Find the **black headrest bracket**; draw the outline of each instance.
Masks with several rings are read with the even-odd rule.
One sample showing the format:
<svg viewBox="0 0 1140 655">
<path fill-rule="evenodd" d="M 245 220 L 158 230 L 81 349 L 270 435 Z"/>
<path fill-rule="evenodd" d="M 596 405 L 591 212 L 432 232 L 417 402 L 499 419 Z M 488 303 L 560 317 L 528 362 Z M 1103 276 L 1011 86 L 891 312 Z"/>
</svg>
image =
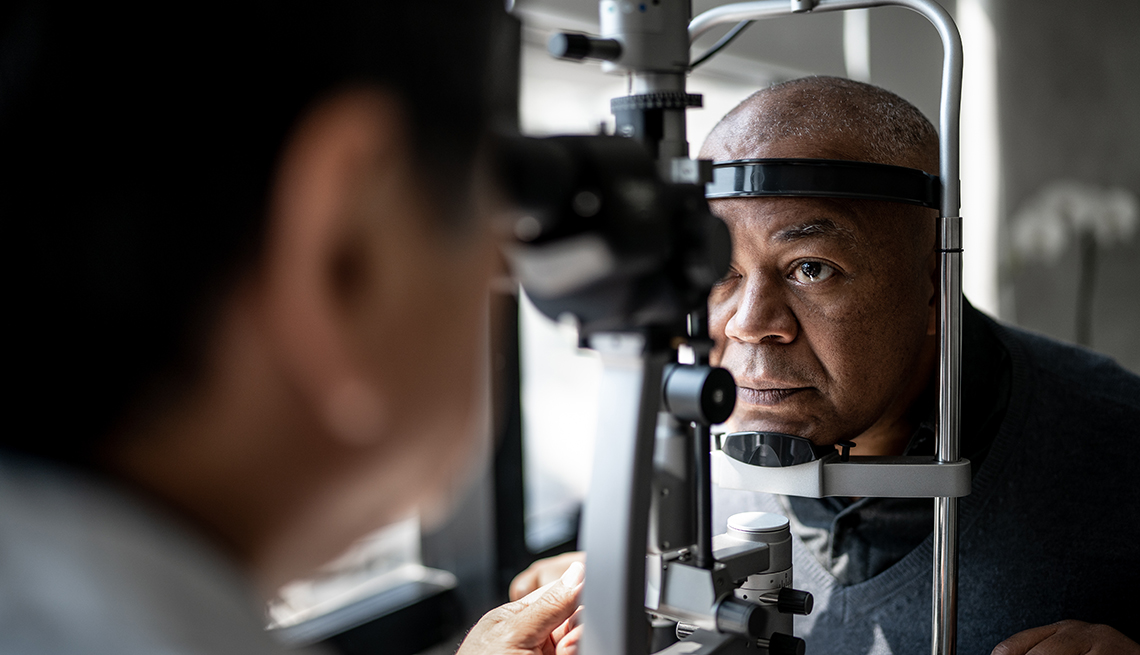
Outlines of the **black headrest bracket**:
<svg viewBox="0 0 1140 655">
<path fill-rule="evenodd" d="M 940 179 L 919 169 L 865 162 L 821 159 L 744 159 L 713 163 L 713 181 L 706 186 L 706 197 L 710 199 L 721 198 L 774 196 L 815 197 L 874 200 L 905 203 L 936 209 L 940 207 Z"/>
</svg>

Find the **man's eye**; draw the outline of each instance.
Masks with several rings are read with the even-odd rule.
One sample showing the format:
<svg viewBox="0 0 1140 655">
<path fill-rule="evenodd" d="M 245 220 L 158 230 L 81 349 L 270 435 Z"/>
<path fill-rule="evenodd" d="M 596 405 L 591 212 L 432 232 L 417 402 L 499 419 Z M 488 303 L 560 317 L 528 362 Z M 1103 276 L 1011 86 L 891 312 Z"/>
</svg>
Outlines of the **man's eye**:
<svg viewBox="0 0 1140 655">
<path fill-rule="evenodd" d="M 729 269 L 713 286 L 722 286 L 730 282 L 735 279 L 740 278 L 739 273 L 732 269 Z"/>
<path fill-rule="evenodd" d="M 818 283 L 828 279 L 835 273 L 835 269 L 828 264 L 816 261 L 806 261 L 797 265 L 791 276 L 798 282 L 806 284 L 814 283 Z"/>
</svg>

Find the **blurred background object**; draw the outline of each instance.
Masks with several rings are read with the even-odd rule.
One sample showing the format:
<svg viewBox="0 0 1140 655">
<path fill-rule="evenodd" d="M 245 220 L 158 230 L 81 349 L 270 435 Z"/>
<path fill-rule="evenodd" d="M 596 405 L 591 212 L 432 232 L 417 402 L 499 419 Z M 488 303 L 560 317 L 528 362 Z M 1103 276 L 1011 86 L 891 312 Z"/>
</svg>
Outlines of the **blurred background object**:
<svg viewBox="0 0 1140 655">
<path fill-rule="evenodd" d="M 1140 207 L 1135 194 L 1123 187 L 1104 188 L 1069 180 L 1058 180 L 1047 185 L 1028 199 L 1011 219 L 1012 260 L 1015 271 L 1022 266 L 1037 264 L 1056 266 L 1070 249 L 1075 249 L 1078 257 L 1075 340 L 1079 345 L 1092 346 L 1093 312 L 1099 260 L 1117 248 L 1127 247 L 1135 235 Z"/>
<path fill-rule="evenodd" d="M 1036 1 L 987 2 L 1000 41 L 996 67 L 999 88 L 1002 165 L 999 180 L 1003 190 L 1005 224 L 999 242 L 1002 254 L 1000 318 L 1110 355 L 1131 371 L 1140 371 L 1140 241 L 1134 238 L 1098 243 L 1095 280 L 1082 273 L 1083 250 L 1075 239 L 1054 260 L 1017 261 L 1013 242 L 1014 213 L 1022 211 L 1050 185 L 1063 180 L 1092 189 L 1140 194 L 1140 65 L 1135 33 L 1140 21 L 1140 4 L 1121 0 L 1100 4 L 1094 12 L 1053 0 Z M 1086 325 L 1087 335 L 1078 335 L 1079 325 Z"/>
</svg>

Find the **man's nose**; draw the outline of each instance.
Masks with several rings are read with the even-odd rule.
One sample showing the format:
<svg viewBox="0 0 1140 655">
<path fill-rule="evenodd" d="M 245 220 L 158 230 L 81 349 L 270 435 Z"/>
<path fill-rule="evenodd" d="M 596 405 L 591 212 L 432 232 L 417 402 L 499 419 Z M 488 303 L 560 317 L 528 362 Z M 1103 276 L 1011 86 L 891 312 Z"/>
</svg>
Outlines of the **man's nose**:
<svg viewBox="0 0 1140 655">
<path fill-rule="evenodd" d="M 792 343 L 798 334 L 798 321 L 787 301 L 786 292 L 779 280 L 773 280 L 765 276 L 758 275 L 749 277 L 733 314 L 729 319 L 725 327 L 725 335 L 730 339 L 747 343 Z"/>
</svg>

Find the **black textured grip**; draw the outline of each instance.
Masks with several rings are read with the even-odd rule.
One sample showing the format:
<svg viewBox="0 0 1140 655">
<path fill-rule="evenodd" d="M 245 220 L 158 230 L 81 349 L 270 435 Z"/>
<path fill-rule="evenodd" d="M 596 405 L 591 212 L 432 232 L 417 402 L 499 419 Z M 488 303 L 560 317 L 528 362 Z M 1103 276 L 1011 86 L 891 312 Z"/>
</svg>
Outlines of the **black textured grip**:
<svg viewBox="0 0 1140 655">
<path fill-rule="evenodd" d="M 768 648 L 769 655 L 804 655 L 806 649 L 804 640 L 793 636 L 780 633 L 773 633 L 769 639 Z"/>
<path fill-rule="evenodd" d="M 680 92 L 659 92 L 646 94 L 619 97 L 611 99 L 611 111 L 615 113 L 621 111 L 659 109 L 685 109 L 691 107 L 703 107 L 703 96 L 699 94 L 692 94 Z"/>
<path fill-rule="evenodd" d="M 813 610 L 814 600 L 812 594 L 808 592 L 793 589 L 789 587 L 785 587 L 780 590 L 777 601 L 777 608 L 782 613 L 798 615 L 807 615 Z"/>
</svg>

